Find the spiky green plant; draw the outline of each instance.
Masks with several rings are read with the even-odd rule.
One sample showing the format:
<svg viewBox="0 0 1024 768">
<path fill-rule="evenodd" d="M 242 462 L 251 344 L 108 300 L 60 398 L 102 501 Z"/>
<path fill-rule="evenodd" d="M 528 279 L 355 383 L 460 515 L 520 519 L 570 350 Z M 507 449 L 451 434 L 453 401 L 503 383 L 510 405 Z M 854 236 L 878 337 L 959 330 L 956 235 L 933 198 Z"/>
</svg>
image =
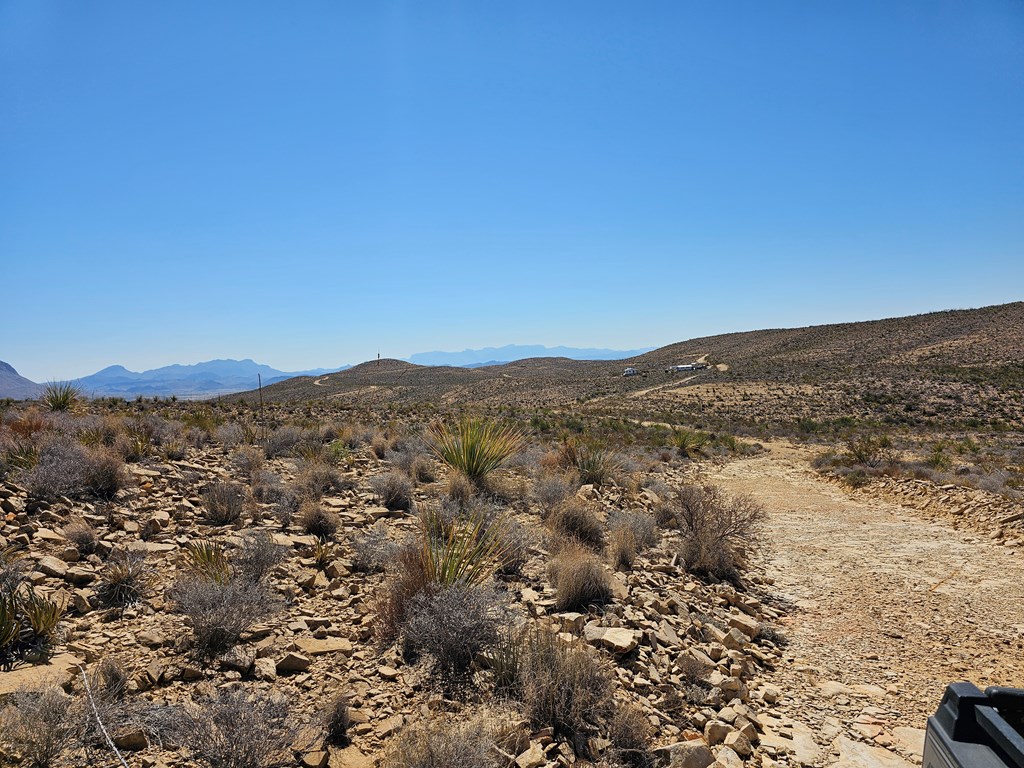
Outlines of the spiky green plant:
<svg viewBox="0 0 1024 768">
<path fill-rule="evenodd" d="M 449 586 L 457 584 L 476 585 L 481 584 L 495 574 L 502 562 L 508 543 L 505 534 L 507 523 L 504 518 L 489 518 L 481 512 L 476 512 L 448 529 L 448 535 L 442 538 L 431 535 L 432 531 L 444 530 L 443 526 L 430 519 L 430 512 L 421 518 L 421 543 L 424 561 L 430 580 L 441 586 Z"/>
<path fill-rule="evenodd" d="M 107 606 L 123 608 L 138 602 L 149 592 L 153 577 L 142 553 L 118 551 L 111 556 L 100 575 L 97 591 L 97 595 L 102 603 Z"/>
<path fill-rule="evenodd" d="M 47 383 L 44 387 L 41 397 L 42 404 L 51 412 L 65 412 L 71 410 L 81 398 L 82 394 L 80 389 L 70 381 L 56 381 Z"/>
<path fill-rule="evenodd" d="M 334 545 L 323 539 L 318 538 L 314 542 L 311 549 L 312 558 L 315 566 L 318 570 L 323 571 L 336 559 L 337 551 Z"/>
<path fill-rule="evenodd" d="M 674 430 L 672 437 L 672 441 L 680 454 L 689 458 L 694 458 L 703 454 L 705 448 L 710 441 L 709 435 L 698 431 L 682 428 Z"/>
<path fill-rule="evenodd" d="M 587 443 L 580 443 L 575 450 L 575 465 L 581 482 L 585 484 L 603 485 L 619 470 L 619 463 L 610 451 L 598 445 Z"/>
<path fill-rule="evenodd" d="M 223 584 L 227 582 L 232 576 L 232 569 L 223 548 L 217 543 L 207 540 L 191 541 L 185 548 L 185 557 L 188 567 L 201 577 L 207 580 Z"/>
<path fill-rule="evenodd" d="M 56 639 L 57 627 L 64 613 L 65 606 L 52 599 L 41 595 L 33 589 L 28 589 L 18 599 L 18 609 L 23 618 L 21 633 L 21 641 L 29 652 L 44 658 L 48 657 Z"/>
<path fill-rule="evenodd" d="M 19 637 L 20 626 L 14 594 L 0 594 L 0 668 L 10 667 L 14 660 L 14 647 Z"/>
<path fill-rule="evenodd" d="M 496 423 L 482 418 L 465 418 L 457 423 L 436 423 L 430 427 L 428 445 L 437 458 L 454 470 L 460 472 L 476 485 L 481 485 L 489 474 L 499 468 L 523 447 L 526 439 L 525 433 L 514 425 Z"/>
</svg>

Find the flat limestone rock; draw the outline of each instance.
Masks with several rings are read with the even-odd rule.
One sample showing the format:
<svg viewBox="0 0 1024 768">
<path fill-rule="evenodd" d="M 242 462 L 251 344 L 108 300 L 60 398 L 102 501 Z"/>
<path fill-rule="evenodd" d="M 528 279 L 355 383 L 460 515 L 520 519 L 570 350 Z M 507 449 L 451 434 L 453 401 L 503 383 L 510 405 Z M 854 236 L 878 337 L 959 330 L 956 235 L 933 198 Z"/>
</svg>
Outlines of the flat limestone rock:
<svg viewBox="0 0 1024 768">
<path fill-rule="evenodd" d="M 47 664 L 37 665 L 25 665 L 6 672 L 0 672 L 0 699 L 23 688 L 34 688 L 47 683 L 63 687 L 69 683 L 78 673 L 78 666 L 85 663 L 79 658 L 69 653 L 65 653 L 53 657 Z"/>
<path fill-rule="evenodd" d="M 304 637 L 294 640 L 295 644 L 302 653 L 308 656 L 315 656 L 333 653 L 341 653 L 346 656 L 351 656 L 354 650 L 351 641 L 346 638 L 338 638 L 332 637 L 321 639 Z"/>
<path fill-rule="evenodd" d="M 914 768 L 913 764 L 880 747 L 876 747 L 854 741 L 844 736 L 840 736 L 837 741 L 840 754 L 839 759 L 832 768 Z"/>
</svg>

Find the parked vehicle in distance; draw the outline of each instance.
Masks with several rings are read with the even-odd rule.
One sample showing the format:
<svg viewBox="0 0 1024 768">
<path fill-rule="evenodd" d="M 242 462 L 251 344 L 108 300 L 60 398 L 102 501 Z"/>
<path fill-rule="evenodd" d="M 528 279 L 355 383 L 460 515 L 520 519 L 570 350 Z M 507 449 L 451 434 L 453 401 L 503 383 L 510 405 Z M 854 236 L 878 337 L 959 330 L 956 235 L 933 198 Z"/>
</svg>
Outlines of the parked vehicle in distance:
<svg viewBox="0 0 1024 768">
<path fill-rule="evenodd" d="M 624 371 L 622 375 L 626 377 L 638 375 L 637 369 L 633 367 L 627 367 Z"/>
</svg>

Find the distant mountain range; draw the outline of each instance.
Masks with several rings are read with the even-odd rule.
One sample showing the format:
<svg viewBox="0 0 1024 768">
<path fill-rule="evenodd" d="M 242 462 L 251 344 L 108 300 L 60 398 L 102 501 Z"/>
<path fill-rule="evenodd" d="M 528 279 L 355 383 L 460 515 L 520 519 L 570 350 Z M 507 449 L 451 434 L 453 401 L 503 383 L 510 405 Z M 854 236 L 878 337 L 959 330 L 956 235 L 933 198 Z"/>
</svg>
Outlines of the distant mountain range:
<svg viewBox="0 0 1024 768">
<path fill-rule="evenodd" d="M 250 359 L 240 360 L 225 359 L 208 361 L 192 365 L 171 365 L 140 372 L 133 372 L 120 365 L 110 366 L 73 382 L 89 397 L 123 397 L 151 396 L 195 398 L 252 390 L 261 379 L 264 386 L 298 376 L 318 376 L 342 370 L 350 366 L 294 372 L 285 372 L 257 363 Z M 0 362 L 0 397 L 23 399 L 37 396 L 43 387 L 22 377 L 8 364 Z"/>
<path fill-rule="evenodd" d="M 24 377 L 20 376 L 12 366 L 0 360 L 0 397 L 4 397 L 16 399 L 27 399 L 36 397 L 42 390 L 42 386 Z"/>
<path fill-rule="evenodd" d="M 618 350 L 593 348 L 551 347 L 540 345 L 507 345 L 502 347 L 490 347 L 478 349 L 467 349 L 460 352 L 444 352 L 438 351 L 414 354 L 407 358 L 408 362 L 420 365 L 433 366 L 477 367 L 502 364 L 519 360 L 540 357 L 559 357 L 580 360 L 617 360 L 636 356 L 652 350 L 653 346 L 636 350 Z"/>
<path fill-rule="evenodd" d="M 299 376 L 317 377 L 347 369 L 350 365 L 291 372 L 285 372 L 247 359 L 241 360 L 223 359 L 203 362 L 192 365 L 171 365 L 140 372 L 133 372 L 120 365 L 113 365 L 73 382 L 89 397 L 131 397 L 144 396 L 196 398 L 230 394 L 255 389 L 260 377 L 264 386 Z M 505 363 L 532 357 L 562 357 L 575 359 L 608 360 L 633 356 L 648 350 L 624 351 L 529 345 L 508 345 L 500 348 L 488 348 L 458 352 L 434 352 L 414 354 L 407 360 L 416 364 L 430 366 L 451 366 L 472 368 Z M 18 374 L 12 366 L 0 360 L 0 397 L 26 399 L 38 396 L 44 387 Z"/>
</svg>

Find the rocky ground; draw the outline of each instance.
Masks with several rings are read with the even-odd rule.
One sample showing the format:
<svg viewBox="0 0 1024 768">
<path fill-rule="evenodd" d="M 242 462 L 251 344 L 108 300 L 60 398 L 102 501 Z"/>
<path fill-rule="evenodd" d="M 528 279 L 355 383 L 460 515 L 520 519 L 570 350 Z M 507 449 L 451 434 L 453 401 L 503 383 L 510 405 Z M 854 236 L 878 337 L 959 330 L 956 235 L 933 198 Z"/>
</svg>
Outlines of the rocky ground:
<svg viewBox="0 0 1024 768">
<path fill-rule="evenodd" d="M 894 502 L 894 480 L 853 492 L 811 470 L 809 450 L 780 442 L 752 458 L 639 465 L 632 477 L 572 490 L 606 525 L 615 510 L 657 518 L 679 487 L 710 481 L 734 493 L 749 493 L 767 507 L 771 547 L 752 566 L 741 588 L 688 574 L 680 555 L 680 532 L 671 526 L 628 570 L 606 566 L 614 595 L 606 606 L 560 613 L 547 567 L 552 541 L 542 519 L 546 511 L 532 490 L 538 476 L 534 458 L 504 473 L 502 507 L 529 533 L 529 555 L 520 573 L 501 578 L 497 585 L 520 620 L 549 627 L 569 643 L 579 643 L 614 669 L 617 702 L 639 708 L 652 730 L 646 761 L 664 766 L 903 766 L 919 761 L 921 730 L 947 682 L 965 678 L 980 684 L 1024 685 L 1022 653 L 1020 523 L 997 524 L 1013 511 L 973 496 L 947 518 L 951 489 L 915 485 L 898 498 L 915 499 L 913 507 Z M 0 548 L 11 546 L 28 562 L 29 582 L 67 609 L 61 642 L 52 661 L 0 672 L 0 698 L 49 680 L 80 696 L 80 672 L 113 657 L 129 668 L 128 697 L 140 706 L 201 702 L 214 691 L 239 685 L 289 703 L 296 728 L 295 757 L 304 766 L 386 766 L 389 746 L 402 730 L 444 714 L 465 715 L 496 704 L 487 689 L 489 672 L 481 667 L 472 693 L 455 698 L 438 686 L 429 665 L 373 640 L 375 597 L 387 576 L 357 570 L 354 538 L 376 527 L 397 542 L 419 530 L 415 514 L 384 508 L 370 480 L 394 469 L 394 454 L 363 445 L 347 453 L 340 468 L 343 482 L 318 500 L 341 523 L 328 554 L 315 562 L 314 540 L 294 521 L 284 525 L 251 498 L 241 519 L 227 526 L 210 525 L 201 490 L 217 480 L 248 482 L 237 461 L 237 449 L 212 440 L 173 460 L 151 456 L 127 465 L 133 481 L 111 501 L 36 497 L 12 478 L 0 486 Z M 234 553 L 250 531 L 265 531 L 287 554 L 268 579 L 284 608 L 247 632 L 234 648 L 211 662 L 189 653 L 189 629 L 166 590 L 184 571 L 183 552 L 194 541 L 214 541 Z M 584 751 L 612 766 L 618 760 L 604 731 L 593 730 L 585 748 L 522 721 L 518 740 L 503 744 L 502 755 L 519 768 L 581 764 Z M 96 589 L 113 550 L 140 551 L 155 579 L 143 600 L 123 610 L 102 607 Z M 130 766 L 196 765 L 191 757 L 133 722 L 108 724 Z M 349 697 L 351 722 L 349 746 L 328 745 L 321 726 L 327 703 L 340 692 Z M 101 540 L 95 554 L 80 553 L 64 533 L 76 518 L 94 526 Z M 264 465 L 287 485 L 301 480 L 302 461 L 285 455 Z M 447 490 L 442 479 L 416 486 L 416 504 L 435 502 Z M 55 765 L 79 765 L 87 757 L 69 748 Z M 112 754 L 100 751 L 102 764 L 113 764 Z"/>
</svg>

